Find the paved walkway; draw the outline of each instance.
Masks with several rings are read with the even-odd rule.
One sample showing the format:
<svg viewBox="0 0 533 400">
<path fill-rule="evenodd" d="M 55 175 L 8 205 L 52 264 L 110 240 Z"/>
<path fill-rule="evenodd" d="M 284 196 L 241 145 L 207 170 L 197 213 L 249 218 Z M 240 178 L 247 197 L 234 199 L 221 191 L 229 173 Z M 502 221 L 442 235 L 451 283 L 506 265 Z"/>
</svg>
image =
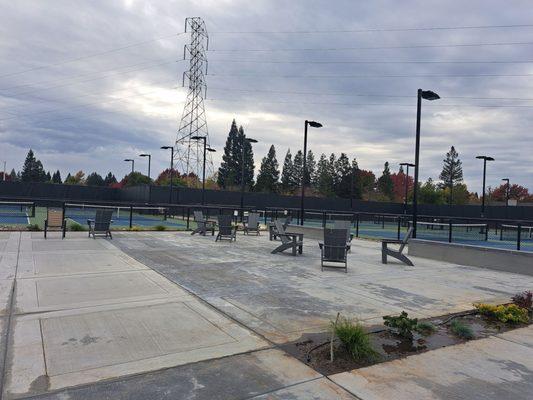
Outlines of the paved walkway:
<svg viewBox="0 0 533 400">
<path fill-rule="evenodd" d="M 499 301 L 518 291 L 533 288 L 533 278 L 419 259 L 414 259 L 416 267 L 407 267 L 397 264 L 381 265 L 378 243 L 358 242 L 352 246 L 348 273 L 320 270 L 317 243 L 308 243 L 302 257 L 269 254 L 274 244 L 264 237 L 239 237 L 236 243 L 215 243 L 212 237 L 193 237 L 186 233 L 120 233 L 112 241 L 87 239 L 83 233 L 72 233 L 65 241 L 55 237 L 44 241 L 41 233 L 0 233 L 0 368 L 4 399 L 23 398 L 35 395 L 43 399 L 352 399 L 390 398 L 396 387 L 415 388 L 423 378 L 426 398 L 447 398 L 446 393 L 462 399 L 457 388 L 446 391 L 446 382 L 435 382 L 419 368 L 420 377 L 411 372 L 412 380 L 394 380 L 395 368 L 415 368 L 417 358 L 437 357 L 426 363 L 441 363 L 442 375 L 455 369 L 455 378 L 468 375 L 469 367 L 461 374 L 460 364 L 489 367 L 491 374 L 514 384 L 515 398 L 531 388 L 531 333 L 510 332 L 499 337 L 468 343 L 463 347 L 478 346 L 468 351 L 453 347 L 354 372 L 324 377 L 276 348 L 276 344 L 297 338 L 304 332 L 324 330 L 337 311 L 360 318 L 367 324 L 378 323 L 383 315 L 406 310 L 412 315 L 427 316 L 468 309 L 474 301 Z M 367 369 L 372 374 L 385 374 L 393 389 L 360 380 Z M 504 374 L 503 360 L 513 364 L 506 364 L 512 375 Z M 482 387 L 486 386 L 482 378 L 473 376 Z M 442 360 L 456 360 L 448 367 Z"/>
</svg>

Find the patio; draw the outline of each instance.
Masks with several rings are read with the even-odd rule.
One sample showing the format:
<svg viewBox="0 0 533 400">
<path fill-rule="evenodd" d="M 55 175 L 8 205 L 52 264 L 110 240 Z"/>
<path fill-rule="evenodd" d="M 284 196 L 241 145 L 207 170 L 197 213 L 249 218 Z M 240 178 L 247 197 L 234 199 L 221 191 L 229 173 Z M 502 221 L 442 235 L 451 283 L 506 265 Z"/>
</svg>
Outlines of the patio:
<svg viewBox="0 0 533 400">
<path fill-rule="evenodd" d="M 507 301 L 512 294 L 533 287 L 533 277 L 525 276 L 414 258 L 415 267 L 407 267 L 393 261 L 382 266 L 379 242 L 353 241 L 347 273 L 335 270 L 320 271 L 320 256 L 316 240 L 305 240 L 303 256 L 269 254 L 276 244 L 269 241 L 267 233 L 259 237 L 238 235 L 236 242 L 215 243 L 213 236 L 192 236 L 186 232 L 116 232 L 113 240 L 87 239 L 85 233 L 70 233 L 64 241 L 57 235 L 45 241 L 40 233 L 0 233 L 0 322 L 2 351 L 7 348 L 3 389 L 6 398 L 24 398 L 31 395 L 41 395 L 45 398 L 103 398 L 102 391 L 116 394 L 111 398 L 158 398 L 157 393 L 164 388 L 170 393 L 189 393 L 191 398 L 239 398 L 354 398 L 351 394 L 278 349 L 276 345 L 299 338 L 303 333 L 324 331 L 337 313 L 358 318 L 368 325 L 380 323 L 382 316 L 406 310 L 412 316 L 425 317 L 469 309 L 474 301 Z M 17 286 L 12 298 L 10 289 L 15 281 Z M 343 386 L 354 392 L 343 377 Z M 81 385 L 78 389 L 63 389 Z"/>
</svg>

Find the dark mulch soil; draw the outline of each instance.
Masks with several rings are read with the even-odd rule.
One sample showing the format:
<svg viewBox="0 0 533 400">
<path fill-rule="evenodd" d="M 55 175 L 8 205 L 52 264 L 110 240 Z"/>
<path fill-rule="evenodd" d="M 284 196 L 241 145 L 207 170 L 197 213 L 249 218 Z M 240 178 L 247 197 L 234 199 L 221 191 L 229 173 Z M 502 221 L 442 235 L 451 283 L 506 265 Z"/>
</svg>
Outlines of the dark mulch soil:
<svg viewBox="0 0 533 400">
<path fill-rule="evenodd" d="M 440 348 L 465 342 L 465 340 L 457 337 L 450 331 L 450 321 L 446 321 L 453 315 L 447 315 L 428 320 L 438 327 L 435 333 L 425 336 L 415 333 L 412 340 L 403 338 L 392 332 L 381 327 L 374 327 L 369 329 L 373 348 L 379 353 L 378 357 L 372 360 L 354 360 L 338 340 L 333 341 L 334 361 L 330 362 L 330 332 L 305 334 L 300 339 L 279 346 L 284 350 L 322 374 L 329 375 L 360 368 L 413 355 Z M 497 322 L 476 314 L 474 315 L 459 316 L 455 318 L 470 326 L 475 334 L 475 339 L 479 339 L 521 327 L 525 325 L 510 325 Z"/>
</svg>

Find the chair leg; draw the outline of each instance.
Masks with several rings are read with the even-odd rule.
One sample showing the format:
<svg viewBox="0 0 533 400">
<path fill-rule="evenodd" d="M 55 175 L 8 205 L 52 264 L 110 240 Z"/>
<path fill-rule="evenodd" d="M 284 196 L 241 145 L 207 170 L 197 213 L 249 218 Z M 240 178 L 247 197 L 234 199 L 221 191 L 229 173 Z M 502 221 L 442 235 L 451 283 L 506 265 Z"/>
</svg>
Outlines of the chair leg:
<svg viewBox="0 0 533 400">
<path fill-rule="evenodd" d="M 382 243 L 382 264 L 387 264 L 387 245 L 386 243 Z"/>
</svg>

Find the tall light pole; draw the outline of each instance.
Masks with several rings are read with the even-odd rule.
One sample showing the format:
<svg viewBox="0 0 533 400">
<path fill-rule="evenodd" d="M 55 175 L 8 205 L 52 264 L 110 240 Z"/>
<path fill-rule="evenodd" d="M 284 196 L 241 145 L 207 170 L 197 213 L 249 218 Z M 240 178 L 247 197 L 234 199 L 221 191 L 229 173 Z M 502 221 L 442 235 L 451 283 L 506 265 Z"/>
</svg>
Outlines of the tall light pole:
<svg viewBox="0 0 533 400">
<path fill-rule="evenodd" d="M 141 154 L 138 156 L 143 157 L 148 157 L 148 177 L 150 178 L 151 161 L 151 154 L 148 154 L 144 153 L 146 154 Z"/>
<path fill-rule="evenodd" d="M 256 139 L 244 137 L 244 139 L 242 145 L 242 153 L 241 168 L 242 166 L 241 173 L 241 194 L 240 203 L 241 213 L 243 213 L 244 203 L 244 192 L 245 188 L 244 175 L 245 170 L 244 166 L 245 162 L 245 142 L 251 143 L 255 143 L 259 142 Z"/>
<path fill-rule="evenodd" d="M 415 164 L 409 163 L 407 163 L 403 162 L 405 163 L 400 163 L 400 166 L 405 166 L 406 168 L 405 187 L 404 207 L 404 214 L 408 213 L 407 212 L 408 198 L 408 188 L 409 168 L 411 167 L 415 167 Z"/>
<path fill-rule="evenodd" d="M 303 225 L 304 219 L 304 209 L 305 187 L 305 178 L 307 174 L 307 136 L 308 126 L 315 128 L 320 128 L 323 126 L 320 122 L 312 121 L 305 120 L 304 127 L 304 138 L 303 161 L 303 167 L 301 181 L 301 198 L 300 221 L 300 225 Z"/>
<path fill-rule="evenodd" d="M 131 165 L 131 173 L 135 172 L 134 171 L 134 161 L 135 163 L 134 159 L 124 159 L 125 162 L 129 162 L 133 163 Z"/>
<path fill-rule="evenodd" d="M 482 159 L 483 161 L 483 185 L 482 200 L 481 217 L 484 217 L 485 211 L 485 197 L 486 177 L 486 167 L 487 161 L 494 161 L 493 157 L 482 155 L 484 156 L 477 156 L 476 159 Z"/>
<path fill-rule="evenodd" d="M 419 160 L 420 140 L 420 131 L 421 109 L 421 103 L 423 99 L 431 101 L 435 100 L 440 99 L 440 96 L 434 92 L 429 90 L 425 91 L 421 89 L 418 89 L 417 94 L 417 109 L 416 132 L 415 155 L 415 170 L 414 177 L 413 200 L 413 238 L 416 238 L 417 221 L 418 209 L 418 200 L 417 196 L 418 192 Z"/>
<path fill-rule="evenodd" d="M 174 147 L 172 146 L 162 146 L 161 149 L 166 150 L 170 149 L 171 150 L 170 167 L 170 177 L 169 196 L 169 204 L 172 204 L 172 198 L 173 178 L 173 169 L 174 151 Z"/>
<path fill-rule="evenodd" d="M 505 208 L 506 214 L 506 219 L 508 216 L 508 210 L 510 191 L 510 179 L 508 178 L 504 178 L 501 180 L 506 182 L 506 210 Z"/>
<path fill-rule="evenodd" d="M 202 197 L 201 204 L 204 205 L 205 203 L 205 182 L 206 160 L 206 153 L 207 151 L 211 152 L 215 152 L 216 150 L 209 147 L 208 149 L 207 145 L 206 136 L 194 136 L 190 138 L 193 140 L 199 140 L 197 141 L 203 140 L 203 160 L 202 191 Z"/>
</svg>

